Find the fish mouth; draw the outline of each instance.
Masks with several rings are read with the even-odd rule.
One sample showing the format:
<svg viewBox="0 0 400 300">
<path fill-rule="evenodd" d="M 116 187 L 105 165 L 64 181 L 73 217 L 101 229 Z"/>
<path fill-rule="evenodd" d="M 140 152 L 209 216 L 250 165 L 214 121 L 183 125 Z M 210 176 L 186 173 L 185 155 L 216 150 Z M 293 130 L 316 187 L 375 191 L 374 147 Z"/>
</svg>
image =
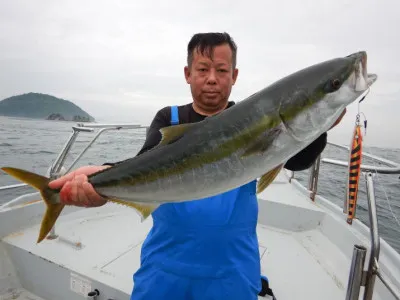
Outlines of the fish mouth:
<svg viewBox="0 0 400 300">
<path fill-rule="evenodd" d="M 368 73 L 367 66 L 367 55 L 366 51 L 359 51 L 361 52 L 354 53 L 346 57 L 354 59 L 354 66 L 353 73 L 351 77 L 352 84 L 356 92 L 362 92 L 368 89 L 378 78 L 377 74 L 372 73 Z"/>
</svg>

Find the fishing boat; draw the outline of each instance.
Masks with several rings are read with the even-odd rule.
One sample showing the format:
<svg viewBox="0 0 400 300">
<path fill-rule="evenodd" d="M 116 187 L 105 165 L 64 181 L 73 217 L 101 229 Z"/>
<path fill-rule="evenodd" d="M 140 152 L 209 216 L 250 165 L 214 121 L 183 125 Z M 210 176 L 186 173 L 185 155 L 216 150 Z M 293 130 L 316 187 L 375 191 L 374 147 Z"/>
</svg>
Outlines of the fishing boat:
<svg viewBox="0 0 400 300">
<path fill-rule="evenodd" d="M 374 173 L 400 174 L 400 164 L 376 157 L 388 167 L 359 166 L 361 177 L 355 181 L 349 178 L 346 191 L 334 191 L 345 199 L 342 208 L 319 194 L 317 189 L 320 163 L 332 164 L 340 168 L 351 168 L 352 157 L 349 162 L 319 157 L 311 168 L 308 186 L 302 185 L 293 172 L 283 170 L 269 187 L 258 195 L 259 208 L 258 235 L 262 272 L 267 275 L 277 299 L 337 300 L 342 299 L 400 299 L 400 255 L 379 235 L 374 190 Z M 141 246 L 152 224 L 150 217 L 144 223 L 133 209 L 111 203 L 95 208 L 66 207 L 51 232 L 41 244 L 36 243 L 40 223 L 46 206 L 36 192 L 22 195 L 0 206 L 0 300 L 78 300 L 82 299 L 115 300 L 129 299 L 133 286 L 132 276 L 139 266 Z M 71 135 L 45 175 L 55 178 L 71 170 L 104 131 L 124 129 L 144 130 L 144 126 L 136 124 L 102 124 L 78 123 L 73 125 Z M 354 192 L 354 183 L 367 184 L 369 227 L 362 223 L 355 214 Z M 82 132 L 94 133 L 94 137 L 70 165 L 66 167 L 66 158 L 77 137 Z M 16 191 L 26 184 L 15 184 L 1 187 L 0 190 Z M 340 147 L 352 151 L 351 147 L 330 143 L 331 146 Z"/>
</svg>

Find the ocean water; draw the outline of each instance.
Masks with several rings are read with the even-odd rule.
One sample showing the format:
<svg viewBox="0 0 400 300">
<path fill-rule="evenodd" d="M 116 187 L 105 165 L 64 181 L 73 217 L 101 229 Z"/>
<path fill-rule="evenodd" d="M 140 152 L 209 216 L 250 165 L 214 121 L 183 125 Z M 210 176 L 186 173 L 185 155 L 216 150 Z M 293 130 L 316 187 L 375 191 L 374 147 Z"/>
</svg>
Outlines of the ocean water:
<svg viewBox="0 0 400 300">
<path fill-rule="evenodd" d="M 44 175 L 72 133 L 72 127 L 76 123 L 57 121 L 53 121 L 0 117 L 0 166 L 10 166 L 24 168 Z M 396 251 L 400 252 L 400 175 L 390 175 L 380 174 L 375 177 L 375 191 L 378 215 L 379 233 Z M 135 156 L 145 141 L 145 129 L 140 129 L 130 130 L 106 131 L 97 139 L 95 143 L 81 158 L 78 164 L 74 168 L 88 164 L 100 165 L 106 162 L 113 162 Z M 321 163 L 318 185 L 318 193 L 334 202 L 342 208 L 345 190 L 345 182 L 347 178 L 347 169 Z M 364 224 L 369 224 L 365 182 L 362 177 L 359 189 L 357 208 L 357 216 Z M 66 161 L 67 167 L 79 154 L 93 137 L 93 133 L 80 133 Z M 400 163 L 400 149 L 387 149 L 364 146 L 364 151 Z M 34 191 L 30 186 L 11 191 L 0 191 L 0 204 L 8 201 L 19 195 Z M 347 152 L 328 145 L 322 154 L 322 158 L 333 158 L 347 161 Z M 0 170 L 0 186 L 21 183 Z M 303 184 L 307 186 L 308 182 L 309 170 L 296 172 L 295 177 Z M 368 165 L 385 166 L 377 161 L 363 157 L 363 163 Z"/>
</svg>

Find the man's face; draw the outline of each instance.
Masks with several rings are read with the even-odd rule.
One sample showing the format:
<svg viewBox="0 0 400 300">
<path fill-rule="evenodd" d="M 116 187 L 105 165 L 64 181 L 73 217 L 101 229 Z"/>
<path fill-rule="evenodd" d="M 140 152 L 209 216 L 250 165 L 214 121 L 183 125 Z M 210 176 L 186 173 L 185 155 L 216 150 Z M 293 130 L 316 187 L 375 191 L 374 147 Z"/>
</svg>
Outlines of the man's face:
<svg viewBox="0 0 400 300">
<path fill-rule="evenodd" d="M 215 47 L 213 55 L 213 60 L 206 56 L 202 56 L 195 48 L 193 55 L 193 61 L 190 69 L 185 66 L 185 77 L 188 84 L 190 84 L 192 94 L 195 105 L 205 112 L 211 112 L 220 110 L 226 106 L 232 87 L 235 83 L 238 73 L 238 69 L 233 69 L 232 60 L 232 52 L 229 45 L 226 44 Z"/>
</svg>

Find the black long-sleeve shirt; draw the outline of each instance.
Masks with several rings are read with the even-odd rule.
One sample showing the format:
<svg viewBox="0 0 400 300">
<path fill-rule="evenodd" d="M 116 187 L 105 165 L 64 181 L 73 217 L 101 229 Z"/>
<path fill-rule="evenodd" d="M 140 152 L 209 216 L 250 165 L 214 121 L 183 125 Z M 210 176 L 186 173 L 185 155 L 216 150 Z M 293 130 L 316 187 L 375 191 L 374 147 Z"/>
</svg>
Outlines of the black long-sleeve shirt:
<svg viewBox="0 0 400 300">
<path fill-rule="evenodd" d="M 327 142 L 327 133 L 324 133 L 307 147 L 291 158 L 286 163 L 284 167 L 289 170 L 296 171 L 304 170 L 310 167 L 326 146 Z M 149 128 L 145 142 L 138 154 L 139 155 L 155 147 L 161 141 L 161 134 L 159 130 L 164 127 L 170 126 L 171 116 L 171 111 L 170 106 L 167 106 L 157 112 Z M 192 103 L 189 104 L 178 106 L 179 120 L 179 124 L 188 123 L 195 123 L 203 120 L 207 117 L 198 113 L 193 110 Z M 236 104 L 232 101 L 228 103 L 228 108 Z M 115 163 L 105 163 L 112 166 Z"/>
</svg>

